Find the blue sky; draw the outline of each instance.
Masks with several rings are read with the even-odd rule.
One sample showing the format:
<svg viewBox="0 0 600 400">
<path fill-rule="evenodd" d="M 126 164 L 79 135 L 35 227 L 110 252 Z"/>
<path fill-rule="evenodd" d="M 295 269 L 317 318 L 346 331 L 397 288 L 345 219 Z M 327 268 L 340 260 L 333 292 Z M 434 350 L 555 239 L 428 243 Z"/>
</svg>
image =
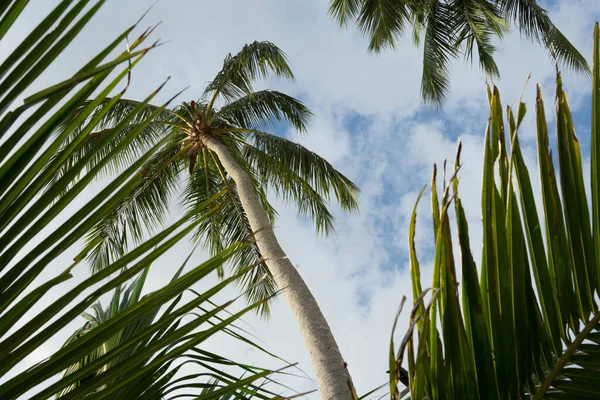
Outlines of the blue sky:
<svg viewBox="0 0 600 400">
<path fill-rule="evenodd" d="M 458 138 L 463 142 L 461 190 L 471 228 L 473 248 L 476 260 L 480 251 L 479 204 L 483 136 L 487 115 L 485 78 L 478 68 L 458 60 L 452 67 L 452 94 L 442 110 L 427 109 L 420 100 L 421 49 L 414 49 L 408 39 L 395 50 L 376 55 L 366 53 L 367 43 L 355 30 L 341 30 L 327 17 L 327 0 L 161 0 L 144 20 L 149 24 L 163 20 L 155 35 L 170 42 L 150 54 L 134 73 L 129 96 L 140 99 L 171 74 L 172 78 L 162 95 L 165 99 L 182 88 L 191 85 L 181 100 L 198 97 L 207 81 L 217 72 L 226 53 L 238 51 L 246 42 L 269 39 L 288 53 L 297 82 L 266 81 L 257 86 L 279 89 L 303 99 L 316 114 L 305 137 L 278 126 L 277 133 L 290 137 L 325 157 L 361 187 L 361 215 L 345 215 L 333 206 L 338 219 L 336 235 L 327 239 L 315 236 L 312 224 L 297 218 L 295 210 L 280 203 L 276 232 L 283 246 L 314 293 L 330 323 L 361 394 L 384 382 L 391 325 L 402 296 L 411 297 L 406 255 L 408 222 L 417 194 L 429 181 L 433 163 L 442 164 L 444 159 L 453 160 Z M 533 116 L 536 83 L 541 83 L 545 97 L 547 114 L 552 120 L 554 68 L 543 49 L 512 34 L 498 45 L 497 59 L 503 79 L 496 81 L 505 104 L 516 105 L 527 74 L 533 75 L 523 95 L 529 111 L 521 130 L 529 167 L 535 172 L 535 139 Z M 155 0 L 110 0 L 97 17 L 37 86 L 67 77 L 107 43 L 106 32 L 115 35 L 136 20 Z M 267 343 L 269 350 L 290 361 L 298 361 L 302 369 L 312 376 L 310 364 L 291 314 L 283 301 L 276 303 L 271 321 L 246 318 L 254 334 Z M 600 18 L 600 3 L 596 0 L 540 2 L 550 6 L 551 17 L 586 57 L 591 54 L 593 23 Z M 588 166 L 590 99 L 590 80 L 564 70 L 565 87 L 569 95 L 585 160 Z M 426 194 L 419 209 L 417 240 L 423 266 L 425 288 L 431 252 L 430 200 Z M 210 345 L 240 361 L 275 367 L 282 366 L 242 344 L 216 337 Z M 37 0 L 8 39 L 17 42 L 57 1 Z M 183 243 L 176 248 L 176 257 L 163 260 L 152 271 L 149 289 L 157 288 L 187 254 L 190 245 Z M 314 381 L 296 378 L 287 380 L 299 392 L 316 388 Z M 407 325 L 406 313 L 397 331 L 403 332 Z M 47 344 L 48 348 L 61 343 L 64 335 Z M 223 296 L 235 296 L 233 289 Z"/>
</svg>

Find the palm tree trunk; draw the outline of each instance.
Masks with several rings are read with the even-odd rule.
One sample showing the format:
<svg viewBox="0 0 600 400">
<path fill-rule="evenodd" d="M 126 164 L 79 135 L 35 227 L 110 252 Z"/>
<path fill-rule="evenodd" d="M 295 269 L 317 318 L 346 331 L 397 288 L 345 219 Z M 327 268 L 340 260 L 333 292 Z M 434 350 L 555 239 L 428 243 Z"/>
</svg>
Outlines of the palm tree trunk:
<svg viewBox="0 0 600 400">
<path fill-rule="evenodd" d="M 277 240 L 268 217 L 263 208 L 255 191 L 252 181 L 246 172 L 235 159 L 226 146 L 216 139 L 204 135 L 203 142 L 207 148 L 214 152 L 229 175 L 235 182 L 240 200 L 254 234 L 256 242 L 268 268 L 279 288 L 284 289 L 283 293 L 293 313 L 312 362 L 318 385 L 323 399 L 328 400 L 353 400 L 351 379 L 341 354 L 330 329 L 315 299 L 296 269 L 287 257 Z"/>
</svg>

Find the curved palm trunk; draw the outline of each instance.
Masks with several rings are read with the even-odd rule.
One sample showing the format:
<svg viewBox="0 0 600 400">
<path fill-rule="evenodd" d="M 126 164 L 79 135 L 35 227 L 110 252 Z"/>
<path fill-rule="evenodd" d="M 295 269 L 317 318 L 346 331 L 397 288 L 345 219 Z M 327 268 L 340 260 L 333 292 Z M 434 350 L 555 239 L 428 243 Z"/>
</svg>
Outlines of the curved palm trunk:
<svg viewBox="0 0 600 400">
<path fill-rule="evenodd" d="M 257 245 L 278 287 L 284 289 L 283 293 L 293 313 L 308 351 L 323 399 L 330 400 L 352 400 L 351 379 L 340 352 L 329 327 L 315 299 L 302 278 L 287 257 L 277 240 L 267 216 L 255 192 L 254 187 L 248 175 L 238 163 L 225 145 L 212 137 L 204 136 L 203 143 L 217 155 L 224 168 L 235 182 L 240 200 L 254 234 Z"/>
</svg>

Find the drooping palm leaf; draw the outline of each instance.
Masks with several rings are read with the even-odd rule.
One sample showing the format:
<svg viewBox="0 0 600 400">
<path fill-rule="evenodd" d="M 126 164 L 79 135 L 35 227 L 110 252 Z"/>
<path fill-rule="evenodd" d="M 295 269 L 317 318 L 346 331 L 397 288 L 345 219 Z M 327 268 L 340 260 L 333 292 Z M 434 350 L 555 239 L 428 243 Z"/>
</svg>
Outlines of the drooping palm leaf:
<svg viewBox="0 0 600 400">
<path fill-rule="evenodd" d="M 439 105 L 447 97 L 450 88 L 449 77 L 450 62 L 461 53 L 468 60 L 473 59 L 473 49 L 476 45 L 480 65 L 487 75 L 499 75 L 498 67 L 493 57 L 495 49 L 491 42 L 494 37 L 501 39 L 513 24 L 526 38 L 542 44 L 554 58 L 576 71 L 588 73 L 589 68 L 585 59 L 552 22 L 546 10 L 541 7 L 536 0 L 348 0 L 331 0 L 329 14 L 343 26 L 355 21 L 359 29 L 369 40 L 369 51 L 380 51 L 388 47 L 394 47 L 403 34 L 407 25 L 413 25 L 413 42 L 418 46 L 421 42 L 421 33 L 425 33 L 423 65 L 422 97 L 426 102 Z"/>
</svg>

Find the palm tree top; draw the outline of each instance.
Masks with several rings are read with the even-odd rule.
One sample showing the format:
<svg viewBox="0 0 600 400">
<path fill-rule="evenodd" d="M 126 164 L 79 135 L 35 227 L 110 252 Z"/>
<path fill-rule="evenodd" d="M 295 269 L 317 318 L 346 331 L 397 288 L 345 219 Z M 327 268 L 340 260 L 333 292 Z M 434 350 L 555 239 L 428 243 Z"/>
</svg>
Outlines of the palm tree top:
<svg viewBox="0 0 600 400">
<path fill-rule="evenodd" d="M 412 38 L 415 45 L 423 43 L 424 49 L 421 91 L 422 97 L 427 103 L 440 105 L 450 93 L 449 65 L 452 60 L 461 57 L 471 61 L 476 51 L 482 71 L 492 77 L 499 77 L 500 73 L 493 56 L 496 49 L 492 42 L 494 38 L 502 39 L 513 24 L 523 36 L 544 46 L 553 58 L 576 71 L 589 73 L 589 67 L 584 57 L 568 40 L 552 22 L 547 11 L 534 0 L 331 0 L 329 14 L 343 26 L 354 23 L 369 40 L 369 50 L 378 52 L 388 48 L 394 48 L 408 27 L 412 27 Z"/>
<path fill-rule="evenodd" d="M 109 214 L 88 236 L 88 244 L 93 247 L 88 255 L 96 271 L 126 252 L 128 242 L 142 240 L 147 231 L 155 229 L 165 219 L 173 199 L 195 218 L 202 219 L 195 235 L 214 255 L 232 243 L 249 240 L 253 234 L 237 194 L 234 182 L 215 154 L 203 142 L 209 137 L 223 143 L 251 179 L 263 206 L 272 224 L 277 214 L 266 194 L 271 191 L 285 202 L 296 205 L 300 216 L 313 219 L 318 233 L 331 234 L 334 230 L 334 218 L 328 203 L 333 197 L 345 211 L 358 211 L 358 187 L 317 154 L 290 140 L 269 132 L 275 121 L 285 122 L 299 132 L 306 132 L 312 113 L 302 102 L 289 95 L 273 90 L 254 91 L 252 83 L 271 74 L 287 79 L 294 78 L 283 52 L 270 42 L 255 42 L 243 47 L 239 54 L 226 56 L 221 70 L 209 84 L 200 99 L 181 103 L 172 109 L 165 109 L 139 101 L 117 97 L 106 99 L 74 134 L 81 131 L 91 120 L 98 119 L 94 130 L 54 179 L 60 178 L 78 159 L 89 157 L 88 168 L 93 168 L 107 152 L 119 148 L 119 153 L 108 165 L 108 171 L 119 170 L 131 164 L 142 151 L 158 145 L 155 155 L 140 169 L 144 177 L 140 185 Z M 250 302 L 259 301 L 272 296 L 277 289 L 264 265 L 253 270 L 243 280 Z M 234 256 L 231 263 L 238 269 L 262 262 L 260 253 L 254 244 Z M 152 119 L 129 144 L 123 144 L 119 139 L 138 126 L 146 118 Z M 95 144 L 114 130 L 121 132 L 112 143 L 99 150 Z M 268 313 L 268 302 L 260 310 Z M 65 124 L 77 117 L 76 112 Z M 215 201 L 207 207 L 209 198 Z"/>
</svg>

